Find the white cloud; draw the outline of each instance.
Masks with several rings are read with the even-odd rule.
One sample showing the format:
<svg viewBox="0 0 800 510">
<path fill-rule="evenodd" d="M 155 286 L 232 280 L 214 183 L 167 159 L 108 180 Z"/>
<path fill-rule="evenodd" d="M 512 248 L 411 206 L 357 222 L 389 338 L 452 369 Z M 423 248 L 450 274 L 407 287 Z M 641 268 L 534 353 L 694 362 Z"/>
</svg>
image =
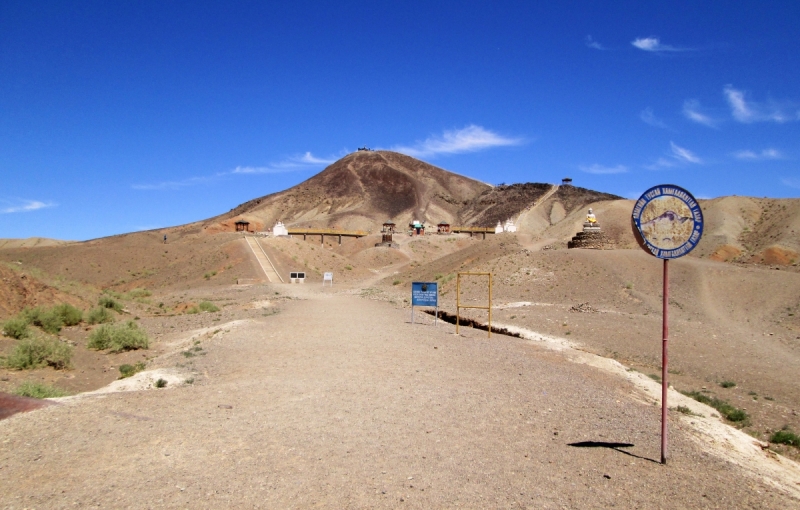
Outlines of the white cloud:
<svg viewBox="0 0 800 510">
<path fill-rule="evenodd" d="M 704 125 L 708 127 L 717 128 L 718 121 L 705 114 L 700 111 L 700 105 L 698 101 L 694 100 L 688 100 L 684 102 L 682 111 L 685 117 L 697 123 Z"/>
<path fill-rule="evenodd" d="M 522 139 L 505 137 L 475 125 L 470 125 L 462 129 L 445 131 L 441 136 L 432 136 L 423 141 L 416 143 L 412 146 L 395 146 L 391 150 L 415 157 L 429 157 L 441 154 L 453 154 L 479 151 L 497 147 L 519 145 L 523 143 Z"/>
<path fill-rule="evenodd" d="M 794 188 L 800 189 L 800 179 L 796 178 L 785 178 L 780 181 L 785 185 Z"/>
<path fill-rule="evenodd" d="M 690 151 L 677 145 L 673 142 L 670 142 L 672 154 L 673 157 L 679 161 L 689 163 L 698 164 L 702 163 L 702 160 Z"/>
<path fill-rule="evenodd" d="M 737 159 L 750 160 L 766 160 L 783 159 L 783 154 L 779 151 L 773 148 L 763 149 L 760 153 L 749 150 L 744 150 L 734 153 L 734 155 Z"/>
<path fill-rule="evenodd" d="M 664 158 L 660 158 L 654 163 L 649 165 L 645 165 L 644 168 L 651 170 L 659 170 L 665 168 L 670 168 L 676 166 L 675 162 Z"/>
<path fill-rule="evenodd" d="M 782 123 L 793 121 L 800 120 L 800 111 L 795 103 L 788 102 L 778 103 L 771 101 L 767 103 L 760 103 L 747 100 L 744 91 L 736 89 L 731 85 L 725 85 L 723 92 L 731 108 L 731 113 L 736 120 L 743 123 L 762 122 L 768 121 Z"/>
<path fill-rule="evenodd" d="M 0 210 L 0 213 L 5 214 L 36 211 L 37 210 L 46 208 L 55 207 L 57 204 L 49 202 L 45 202 L 34 200 L 1 200 L 8 205 Z"/>
<path fill-rule="evenodd" d="M 662 44 L 658 38 L 654 37 L 649 37 L 645 38 L 638 38 L 631 42 L 633 46 L 644 51 L 653 52 L 668 52 L 687 51 L 687 48 L 680 48 L 668 45 Z"/>
<path fill-rule="evenodd" d="M 591 35 L 587 35 L 585 39 L 585 43 L 587 47 L 594 49 L 601 50 L 606 50 L 609 48 L 607 48 L 600 43 L 594 40 Z"/>
<path fill-rule="evenodd" d="M 248 174 L 281 173 L 304 170 L 313 167 L 318 167 L 324 165 L 328 165 L 336 161 L 335 159 L 326 159 L 315 157 L 311 152 L 307 152 L 301 155 L 292 156 L 280 161 L 264 166 L 238 166 L 229 173 L 235 174 Z"/>
<path fill-rule="evenodd" d="M 648 107 L 643 110 L 640 114 L 640 119 L 644 122 L 654 127 L 662 128 L 667 130 L 668 126 L 665 123 L 656 117 L 652 109 Z"/>
<path fill-rule="evenodd" d="M 186 187 L 214 182 L 228 175 L 247 174 L 273 174 L 300 171 L 334 163 L 335 159 L 325 159 L 314 156 L 310 151 L 300 155 L 292 156 L 265 166 L 238 166 L 231 170 L 208 176 L 198 176 L 175 181 L 167 181 L 151 184 L 136 184 L 131 187 L 138 190 L 174 190 Z"/>
<path fill-rule="evenodd" d="M 613 167 L 609 167 L 597 164 L 594 164 L 589 166 L 580 166 L 579 169 L 584 172 L 592 174 L 601 175 L 605 175 L 625 173 L 628 171 L 627 167 L 623 165 L 618 165 Z"/>
<path fill-rule="evenodd" d="M 143 190 L 173 190 L 196 185 L 209 183 L 218 180 L 224 173 L 219 173 L 212 176 L 208 176 L 192 177 L 181 180 L 173 181 L 165 181 L 149 184 L 136 184 L 132 185 L 132 189 Z"/>
</svg>

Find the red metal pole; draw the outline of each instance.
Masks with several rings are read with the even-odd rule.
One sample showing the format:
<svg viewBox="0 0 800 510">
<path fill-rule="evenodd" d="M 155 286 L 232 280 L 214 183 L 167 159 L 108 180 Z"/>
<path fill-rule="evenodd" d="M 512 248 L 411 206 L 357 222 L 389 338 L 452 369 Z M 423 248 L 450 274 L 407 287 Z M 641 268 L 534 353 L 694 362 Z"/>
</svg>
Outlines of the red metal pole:
<svg viewBox="0 0 800 510">
<path fill-rule="evenodd" d="M 668 259 L 664 259 L 663 270 L 663 281 L 662 330 L 662 416 L 661 463 L 666 465 L 667 457 L 667 428 L 668 408 L 667 404 L 668 382 L 668 335 L 669 331 L 668 322 L 668 304 L 669 296 L 668 273 Z"/>
</svg>

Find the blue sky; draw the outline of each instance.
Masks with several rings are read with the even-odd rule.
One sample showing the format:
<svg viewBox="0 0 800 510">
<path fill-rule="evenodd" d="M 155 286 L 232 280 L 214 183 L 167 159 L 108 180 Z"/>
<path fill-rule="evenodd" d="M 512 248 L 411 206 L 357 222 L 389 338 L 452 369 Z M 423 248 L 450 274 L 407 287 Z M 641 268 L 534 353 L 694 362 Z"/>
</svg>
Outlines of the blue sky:
<svg viewBox="0 0 800 510">
<path fill-rule="evenodd" d="M 408 153 L 435 165 L 488 183 L 557 182 L 569 175 L 577 185 L 633 198 L 654 184 L 675 183 L 704 198 L 728 195 L 800 197 L 800 4 L 795 1 L 728 2 L 556 1 L 324 2 L 2 1 L 0 11 L 0 238 L 38 236 L 80 240 L 195 221 L 224 212 L 247 200 L 286 189 L 321 171 L 326 165 L 363 145 Z"/>
</svg>

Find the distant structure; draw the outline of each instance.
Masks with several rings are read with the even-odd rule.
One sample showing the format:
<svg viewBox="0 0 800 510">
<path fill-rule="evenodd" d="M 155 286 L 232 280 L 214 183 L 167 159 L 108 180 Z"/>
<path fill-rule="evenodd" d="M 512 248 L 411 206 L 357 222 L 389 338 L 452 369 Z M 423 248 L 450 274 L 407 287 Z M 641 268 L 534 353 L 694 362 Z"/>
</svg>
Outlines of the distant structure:
<svg viewBox="0 0 800 510">
<path fill-rule="evenodd" d="M 283 223 L 282 223 L 279 219 L 273 227 L 272 232 L 274 236 L 288 236 L 289 234 L 287 229 Z"/>
<path fill-rule="evenodd" d="M 599 223 L 591 207 L 587 214 L 586 220 L 583 224 L 583 230 L 575 235 L 568 243 L 568 248 L 599 249 L 613 249 L 613 242 L 608 239 L 602 231 Z"/>
<path fill-rule="evenodd" d="M 395 224 L 392 220 L 387 220 L 383 225 L 381 230 L 382 234 L 382 241 L 375 244 L 376 247 L 380 247 L 399 248 L 399 245 L 393 242 L 393 235 L 395 231 Z"/>
<path fill-rule="evenodd" d="M 235 231 L 238 232 L 242 231 L 243 232 L 249 232 L 249 222 L 241 220 L 235 222 Z"/>
<path fill-rule="evenodd" d="M 425 233 L 425 228 L 424 224 L 417 220 L 414 220 L 408 225 L 411 230 L 410 235 L 423 236 Z"/>
<path fill-rule="evenodd" d="M 371 149 L 366 146 L 362 147 L 360 147 L 356 150 L 361 151 L 372 151 L 372 149 Z"/>
<path fill-rule="evenodd" d="M 447 235 L 451 233 L 450 228 L 450 224 L 446 222 L 440 222 L 437 226 L 437 234 L 443 234 Z"/>
<path fill-rule="evenodd" d="M 517 231 L 517 227 L 514 225 L 513 220 L 509 218 L 506 221 L 504 225 L 500 220 L 495 228 L 495 234 L 506 233 L 512 233 Z"/>
<path fill-rule="evenodd" d="M 568 177 L 566 177 L 562 179 L 562 185 L 571 185 L 572 183 L 572 178 Z"/>
<path fill-rule="evenodd" d="M 387 221 L 383 223 L 381 232 L 384 233 L 391 233 L 389 234 L 396 232 L 396 224 L 391 220 L 387 220 Z"/>
</svg>

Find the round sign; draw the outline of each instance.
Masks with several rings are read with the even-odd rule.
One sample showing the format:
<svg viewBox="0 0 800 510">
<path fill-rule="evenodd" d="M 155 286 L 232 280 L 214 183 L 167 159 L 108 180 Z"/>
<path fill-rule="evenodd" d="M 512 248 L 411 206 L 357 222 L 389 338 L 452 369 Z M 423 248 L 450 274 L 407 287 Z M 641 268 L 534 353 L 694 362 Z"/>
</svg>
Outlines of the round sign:
<svg viewBox="0 0 800 510">
<path fill-rule="evenodd" d="M 697 245 L 703 233 L 703 216 L 699 205 L 694 197 L 686 189 L 673 185 L 657 185 L 645 191 L 635 204 L 632 214 L 632 225 L 634 234 L 641 247 L 656 257 L 663 259 L 673 259 L 687 254 Z"/>
</svg>

